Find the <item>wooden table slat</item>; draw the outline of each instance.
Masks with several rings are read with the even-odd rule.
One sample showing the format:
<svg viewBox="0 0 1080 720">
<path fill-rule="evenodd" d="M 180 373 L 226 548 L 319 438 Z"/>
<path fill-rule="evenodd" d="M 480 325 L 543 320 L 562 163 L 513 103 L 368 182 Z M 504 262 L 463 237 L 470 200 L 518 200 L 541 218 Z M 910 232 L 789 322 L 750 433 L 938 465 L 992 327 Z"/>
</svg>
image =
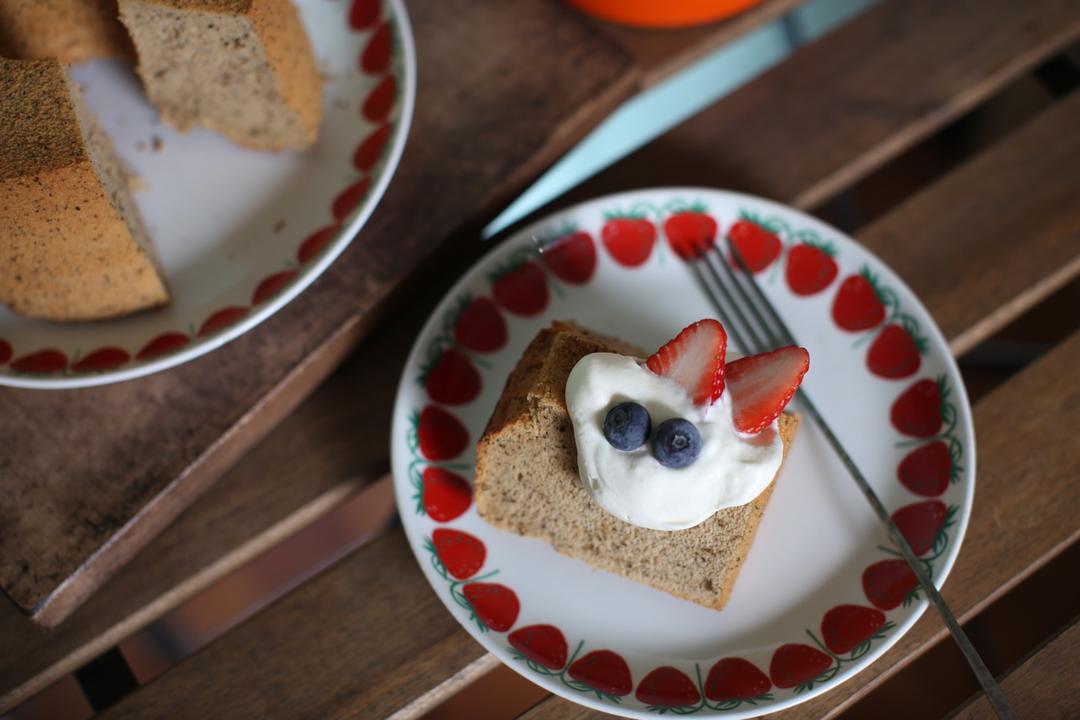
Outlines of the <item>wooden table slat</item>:
<svg viewBox="0 0 1080 720">
<path fill-rule="evenodd" d="M 217 351 L 168 372 L 109 386 L 58 393 L 0 388 L 1 477 L 7 490 L 0 499 L 0 589 L 43 624 L 56 624 L 138 550 L 316 384 L 375 323 L 404 284 L 450 237 L 470 237 L 527 183 L 630 94 L 637 82 L 631 58 L 564 3 L 536 0 L 511 3 L 445 0 L 412 4 L 418 60 L 418 99 L 409 141 L 393 183 L 364 230 L 321 279 L 265 323 Z"/>
<path fill-rule="evenodd" d="M 1004 85 L 1080 38 L 1080 17 L 1075 0 L 984 0 L 885 0 L 853 20 L 792 54 L 787 60 L 604 171 L 560 202 L 638 187 L 697 185 L 738 189 L 805 208 L 813 208 L 996 93 Z"/>
<path fill-rule="evenodd" d="M 1002 688 L 1013 706 L 1021 716 L 1038 717 L 1047 720 L 1074 720 L 1080 716 L 1080 675 L 1077 671 L 1077 663 L 1080 656 L 1080 623 L 1074 623 L 1008 673 L 1001 682 Z M 992 720 L 996 717 L 984 696 L 979 696 L 976 700 L 958 713 L 953 720 Z"/>
</svg>

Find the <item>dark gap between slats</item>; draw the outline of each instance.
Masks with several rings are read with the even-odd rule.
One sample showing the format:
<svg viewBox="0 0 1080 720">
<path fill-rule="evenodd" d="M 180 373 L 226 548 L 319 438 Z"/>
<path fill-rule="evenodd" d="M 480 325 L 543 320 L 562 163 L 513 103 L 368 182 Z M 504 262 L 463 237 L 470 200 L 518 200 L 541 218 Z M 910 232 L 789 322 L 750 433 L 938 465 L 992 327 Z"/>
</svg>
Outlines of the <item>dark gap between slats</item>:
<svg viewBox="0 0 1080 720">
<path fill-rule="evenodd" d="M 123 655 L 114 647 L 97 657 L 74 674 L 86 698 L 95 712 L 100 712 L 113 705 L 139 686 L 136 679 Z"/>
</svg>

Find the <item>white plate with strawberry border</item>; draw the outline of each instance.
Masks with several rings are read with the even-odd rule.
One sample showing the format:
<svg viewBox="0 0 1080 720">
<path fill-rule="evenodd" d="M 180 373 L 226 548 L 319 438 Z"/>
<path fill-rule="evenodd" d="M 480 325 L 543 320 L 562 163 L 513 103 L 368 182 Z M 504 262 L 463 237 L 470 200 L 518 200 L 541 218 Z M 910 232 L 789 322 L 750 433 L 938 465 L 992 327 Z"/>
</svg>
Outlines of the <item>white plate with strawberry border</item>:
<svg viewBox="0 0 1080 720">
<path fill-rule="evenodd" d="M 702 188 L 645 190 L 606 197 L 556 213 L 504 241 L 464 276 L 436 309 L 415 343 L 400 384 L 393 420 L 392 457 L 396 496 L 406 534 L 424 573 L 448 609 L 483 646 L 521 674 L 567 699 L 610 713 L 642 718 L 664 713 L 753 717 L 796 705 L 835 687 L 874 661 L 908 630 L 927 607 L 914 578 L 846 471 L 814 424 L 804 420 L 727 606 L 716 612 L 558 554 L 547 543 L 490 527 L 478 516 L 471 499 L 475 446 L 511 370 L 533 336 L 554 319 L 570 319 L 646 348 L 658 348 L 691 322 L 715 315 L 682 251 L 731 233 L 770 298 L 812 360 L 804 385 L 859 465 L 939 587 L 959 552 L 974 494 L 974 439 L 970 409 L 959 373 L 942 335 L 918 299 L 882 261 L 835 229 L 803 213 L 761 198 Z M 538 257 L 533 237 L 546 248 Z"/>
<path fill-rule="evenodd" d="M 96 61 L 73 68 L 73 77 L 83 86 L 86 102 L 110 136 L 122 160 L 137 178 L 135 198 L 162 261 L 171 295 L 169 306 L 114 320 L 74 323 L 56 323 L 19 317 L 0 305 L 0 385 L 40 388 L 70 388 L 104 384 L 150 374 L 205 354 L 246 332 L 281 308 L 315 280 L 359 232 L 386 189 L 402 154 L 415 100 L 415 56 L 410 24 L 401 0 L 294 0 L 312 45 L 323 80 L 324 115 L 317 143 L 307 151 L 259 152 L 242 148 L 205 129 L 181 133 L 160 122 L 155 109 L 147 100 L 131 66 L 119 61 Z"/>
</svg>

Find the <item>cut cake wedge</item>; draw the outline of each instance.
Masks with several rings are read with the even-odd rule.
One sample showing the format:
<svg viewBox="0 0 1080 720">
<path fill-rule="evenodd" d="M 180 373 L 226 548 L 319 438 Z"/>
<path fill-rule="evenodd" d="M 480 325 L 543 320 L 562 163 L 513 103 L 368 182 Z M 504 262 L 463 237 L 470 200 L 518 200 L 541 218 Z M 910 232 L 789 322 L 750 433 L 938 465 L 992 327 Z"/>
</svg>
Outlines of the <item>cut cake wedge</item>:
<svg viewBox="0 0 1080 720">
<path fill-rule="evenodd" d="M 574 432 L 565 401 L 565 380 L 579 359 L 593 352 L 614 352 L 642 357 L 647 354 L 621 341 L 585 330 L 571 323 L 555 322 L 532 340 L 510 377 L 478 446 L 475 495 L 479 515 L 494 526 L 547 541 L 561 553 L 707 607 L 720 610 L 726 604 L 773 489 L 775 479 L 752 503 L 720 510 L 707 521 L 686 530 L 667 532 L 637 527 L 612 516 L 592 500 L 579 479 Z M 784 413 L 778 421 L 785 459 L 799 424 L 798 416 Z"/>
<path fill-rule="evenodd" d="M 119 0 L 121 20 L 132 36 L 138 55 L 137 70 L 149 96 L 167 122 L 183 131 L 200 124 L 254 150 L 304 149 L 315 142 L 322 113 L 321 80 L 307 35 L 290 0 Z"/>
<path fill-rule="evenodd" d="M 53 60 L 0 60 L 0 228 L 0 300 L 21 315 L 57 320 L 80 320 L 113 317 L 167 303 L 169 296 L 148 236 L 128 188 L 127 176 L 109 141 L 85 107 L 78 88 L 69 78 L 63 66 Z"/>
</svg>

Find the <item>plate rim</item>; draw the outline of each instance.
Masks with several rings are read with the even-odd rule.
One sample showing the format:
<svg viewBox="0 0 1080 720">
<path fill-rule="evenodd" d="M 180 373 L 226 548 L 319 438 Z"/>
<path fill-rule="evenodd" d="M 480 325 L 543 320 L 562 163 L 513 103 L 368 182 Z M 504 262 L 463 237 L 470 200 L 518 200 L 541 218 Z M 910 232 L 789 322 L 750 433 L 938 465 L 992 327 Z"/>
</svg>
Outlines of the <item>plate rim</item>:
<svg viewBox="0 0 1080 720">
<path fill-rule="evenodd" d="M 316 257 L 301 267 L 295 279 L 282 290 L 240 320 L 202 338 L 196 338 L 185 348 L 142 362 L 135 362 L 123 367 L 95 372 L 91 371 L 71 375 L 25 374 L 0 370 L 0 387 L 47 390 L 63 390 L 103 386 L 147 376 L 184 364 L 214 351 L 243 335 L 269 318 L 298 296 L 319 278 L 356 238 L 382 199 L 399 166 L 411 128 L 416 98 L 417 66 L 412 25 L 403 0 L 382 0 L 392 7 L 400 47 L 404 81 L 400 83 L 401 89 L 398 122 L 389 142 L 381 175 L 372 185 L 349 224 L 344 224 Z M 43 347 L 31 352 L 42 352 L 49 348 Z"/>
<path fill-rule="evenodd" d="M 638 188 L 596 196 L 547 212 L 528 223 L 509 228 L 494 239 L 491 247 L 460 276 L 434 307 L 415 339 L 403 368 L 395 396 L 391 427 L 390 448 L 395 500 L 406 538 L 423 575 L 449 613 L 485 650 L 523 677 L 568 701 L 604 712 L 630 718 L 653 718 L 657 713 L 601 701 L 586 693 L 573 694 L 552 679 L 527 670 L 527 666 L 515 661 L 504 646 L 459 617 L 450 599 L 433 581 L 425 564 L 423 537 L 414 538 L 409 526 L 418 520 L 408 513 L 409 482 L 395 471 L 400 463 L 395 447 L 410 407 L 405 407 L 407 390 L 415 381 L 410 371 L 416 368 L 423 356 L 424 343 L 454 299 L 467 290 L 469 283 L 502 255 L 512 252 L 530 237 L 553 225 L 555 221 L 579 212 L 585 207 L 604 203 L 615 205 L 658 193 L 718 194 L 779 210 L 820 225 L 856 246 L 881 268 L 886 269 L 912 302 L 931 322 L 923 329 L 944 352 L 943 359 L 946 370 L 959 380 L 952 387 L 958 405 L 966 417 L 962 437 L 969 450 L 962 506 L 959 510 L 955 538 L 941 558 L 942 564 L 933 581 L 936 588 L 941 589 L 951 573 L 966 535 L 973 506 L 977 472 L 977 451 L 972 407 L 955 358 L 934 317 L 904 279 L 875 253 L 852 236 L 829 223 L 802 210 L 765 197 L 726 189 L 689 185 L 672 185 Z M 852 669 L 831 682 L 821 683 L 805 692 L 766 704 L 724 711 L 703 708 L 696 717 L 753 718 L 794 707 L 836 688 L 867 669 L 906 635 L 929 607 L 929 600 L 920 596 L 907 618 L 897 623 L 894 630 L 858 660 Z M 664 243 L 664 237 L 658 233 L 657 244 Z M 918 380 L 917 376 L 902 379 L 907 382 Z"/>
</svg>

